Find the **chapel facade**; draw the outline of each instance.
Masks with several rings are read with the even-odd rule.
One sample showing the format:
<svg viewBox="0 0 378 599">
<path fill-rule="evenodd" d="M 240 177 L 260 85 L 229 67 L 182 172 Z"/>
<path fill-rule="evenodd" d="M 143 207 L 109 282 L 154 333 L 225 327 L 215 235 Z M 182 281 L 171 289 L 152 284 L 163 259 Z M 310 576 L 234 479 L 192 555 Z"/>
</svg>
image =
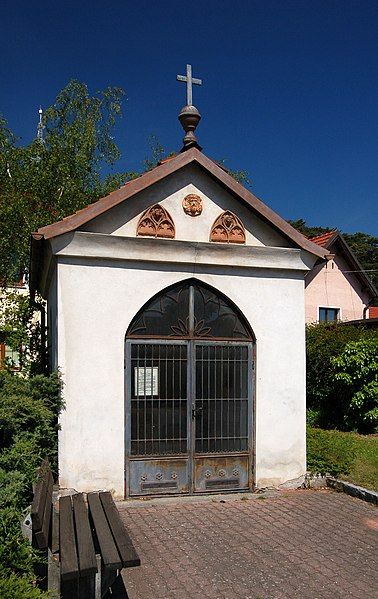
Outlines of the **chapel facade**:
<svg viewBox="0 0 378 599">
<path fill-rule="evenodd" d="M 300 234 L 239 183 L 224 168 L 203 154 L 194 136 L 192 124 L 193 106 L 185 107 L 180 116 L 187 134 L 182 152 L 72 216 L 41 229 L 32 236 L 31 287 L 47 299 L 50 361 L 52 370 L 58 368 L 63 376 L 65 409 L 60 417 L 59 448 L 59 486 L 84 491 L 107 488 L 120 497 L 236 491 L 286 484 L 300 480 L 306 472 L 305 411 L 305 350 L 304 277 L 317 260 L 324 258 L 326 251 Z"/>
</svg>

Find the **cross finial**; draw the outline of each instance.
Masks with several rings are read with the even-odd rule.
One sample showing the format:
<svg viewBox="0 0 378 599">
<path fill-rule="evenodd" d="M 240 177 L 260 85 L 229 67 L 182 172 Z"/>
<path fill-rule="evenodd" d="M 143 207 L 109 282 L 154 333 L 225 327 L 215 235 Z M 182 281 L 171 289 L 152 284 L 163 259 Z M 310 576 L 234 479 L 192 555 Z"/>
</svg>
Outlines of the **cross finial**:
<svg viewBox="0 0 378 599">
<path fill-rule="evenodd" d="M 202 85 L 202 79 L 192 78 L 192 66 L 188 64 L 186 66 L 186 76 L 177 75 L 177 80 L 182 82 L 186 82 L 187 92 L 187 106 L 193 106 L 192 91 L 192 84 L 198 85 Z"/>
<path fill-rule="evenodd" d="M 194 147 L 201 150 L 195 135 L 195 130 L 201 118 L 201 115 L 195 106 L 193 106 L 192 91 L 192 85 L 202 85 L 202 79 L 197 79 L 192 77 L 192 66 L 188 64 L 186 66 L 186 76 L 177 75 L 177 80 L 186 83 L 187 91 L 187 103 L 182 109 L 178 117 L 185 132 L 185 135 L 183 140 L 184 144 L 182 152 Z"/>
</svg>

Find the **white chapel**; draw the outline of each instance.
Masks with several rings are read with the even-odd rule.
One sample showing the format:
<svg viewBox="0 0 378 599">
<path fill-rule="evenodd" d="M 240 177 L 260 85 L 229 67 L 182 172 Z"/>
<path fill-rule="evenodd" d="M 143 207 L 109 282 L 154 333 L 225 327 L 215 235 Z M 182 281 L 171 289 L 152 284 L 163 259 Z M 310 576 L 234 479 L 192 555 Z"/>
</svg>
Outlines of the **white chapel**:
<svg viewBox="0 0 378 599">
<path fill-rule="evenodd" d="M 60 417 L 59 448 L 59 486 L 84 491 L 109 489 L 119 498 L 248 490 L 299 481 L 306 471 L 305 417 L 305 330 L 304 277 L 317 261 L 323 259 L 327 251 L 304 237 L 201 151 L 194 132 L 200 117 L 190 98 L 179 117 L 186 132 L 182 151 L 124 186 L 65 219 L 42 228 L 32 236 L 30 289 L 39 291 L 47 301 L 50 367 L 62 372 L 65 408 Z"/>
</svg>

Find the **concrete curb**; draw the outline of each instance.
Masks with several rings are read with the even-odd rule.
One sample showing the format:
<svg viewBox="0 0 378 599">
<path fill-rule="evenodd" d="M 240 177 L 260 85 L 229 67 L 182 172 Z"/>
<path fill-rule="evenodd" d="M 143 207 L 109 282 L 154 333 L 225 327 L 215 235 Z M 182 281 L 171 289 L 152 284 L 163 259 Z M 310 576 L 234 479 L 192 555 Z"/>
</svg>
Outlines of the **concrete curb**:
<svg viewBox="0 0 378 599">
<path fill-rule="evenodd" d="M 378 492 L 371 490 L 366 489 L 345 481 L 331 477 L 326 477 L 327 486 L 336 490 L 358 498 L 378 506 Z"/>
</svg>

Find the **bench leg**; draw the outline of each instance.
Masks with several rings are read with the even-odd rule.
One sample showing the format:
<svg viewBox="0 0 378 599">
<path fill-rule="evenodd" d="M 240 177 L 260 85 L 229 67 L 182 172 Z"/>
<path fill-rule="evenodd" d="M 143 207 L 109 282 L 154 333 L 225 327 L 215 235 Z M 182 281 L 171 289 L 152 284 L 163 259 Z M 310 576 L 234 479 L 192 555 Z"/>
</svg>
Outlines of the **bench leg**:
<svg viewBox="0 0 378 599">
<path fill-rule="evenodd" d="M 102 570 L 101 591 L 101 597 L 105 597 L 109 590 L 112 586 L 118 576 L 119 570 L 107 570 L 103 568 Z"/>
<path fill-rule="evenodd" d="M 77 599 L 79 590 L 78 585 L 78 580 L 76 579 L 77 580 L 61 581 L 61 599 Z"/>
<path fill-rule="evenodd" d="M 97 571 L 97 572 L 95 576 L 95 599 L 101 599 L 102 574 L 102 566 L 101 555 L 97 554 L 96 553 Z"/>
<path fill-rule="evenodd" d="M 48 551 L 48 590 L 53 592 L 56 596 L 60 597 L 60 570 L 59 557 L 57 554 L 53 554 L 49 549 Z"/>
<path fill-rule="evenodd" d="M 95 599 L 96 586 L 95 581 L 95 575 L 94 575 L 79 579 L 79 590 L 78 599 Z"/>
<path fill-rule="evenodd" d="M 128 595 L 126 589 L 121 573 L 120 573 L 111 587 L 107 594 L 104 595 L 104 599 L 128 599 Z"/>
<path fill-rule="evenodd" d="M 36 540 L 33 534 L 32 543 L 32 547 L 37 550 L 41 556 L 41 561 L 36 564 L 34 570 L 36 576 L 38 580 L 38 585 L 41 590 L 47 590 L 48 584 L 47 580 L 48 574 L 48 555 L 47 550 L 43 550 L 39 549 Z"/>
</svg>

